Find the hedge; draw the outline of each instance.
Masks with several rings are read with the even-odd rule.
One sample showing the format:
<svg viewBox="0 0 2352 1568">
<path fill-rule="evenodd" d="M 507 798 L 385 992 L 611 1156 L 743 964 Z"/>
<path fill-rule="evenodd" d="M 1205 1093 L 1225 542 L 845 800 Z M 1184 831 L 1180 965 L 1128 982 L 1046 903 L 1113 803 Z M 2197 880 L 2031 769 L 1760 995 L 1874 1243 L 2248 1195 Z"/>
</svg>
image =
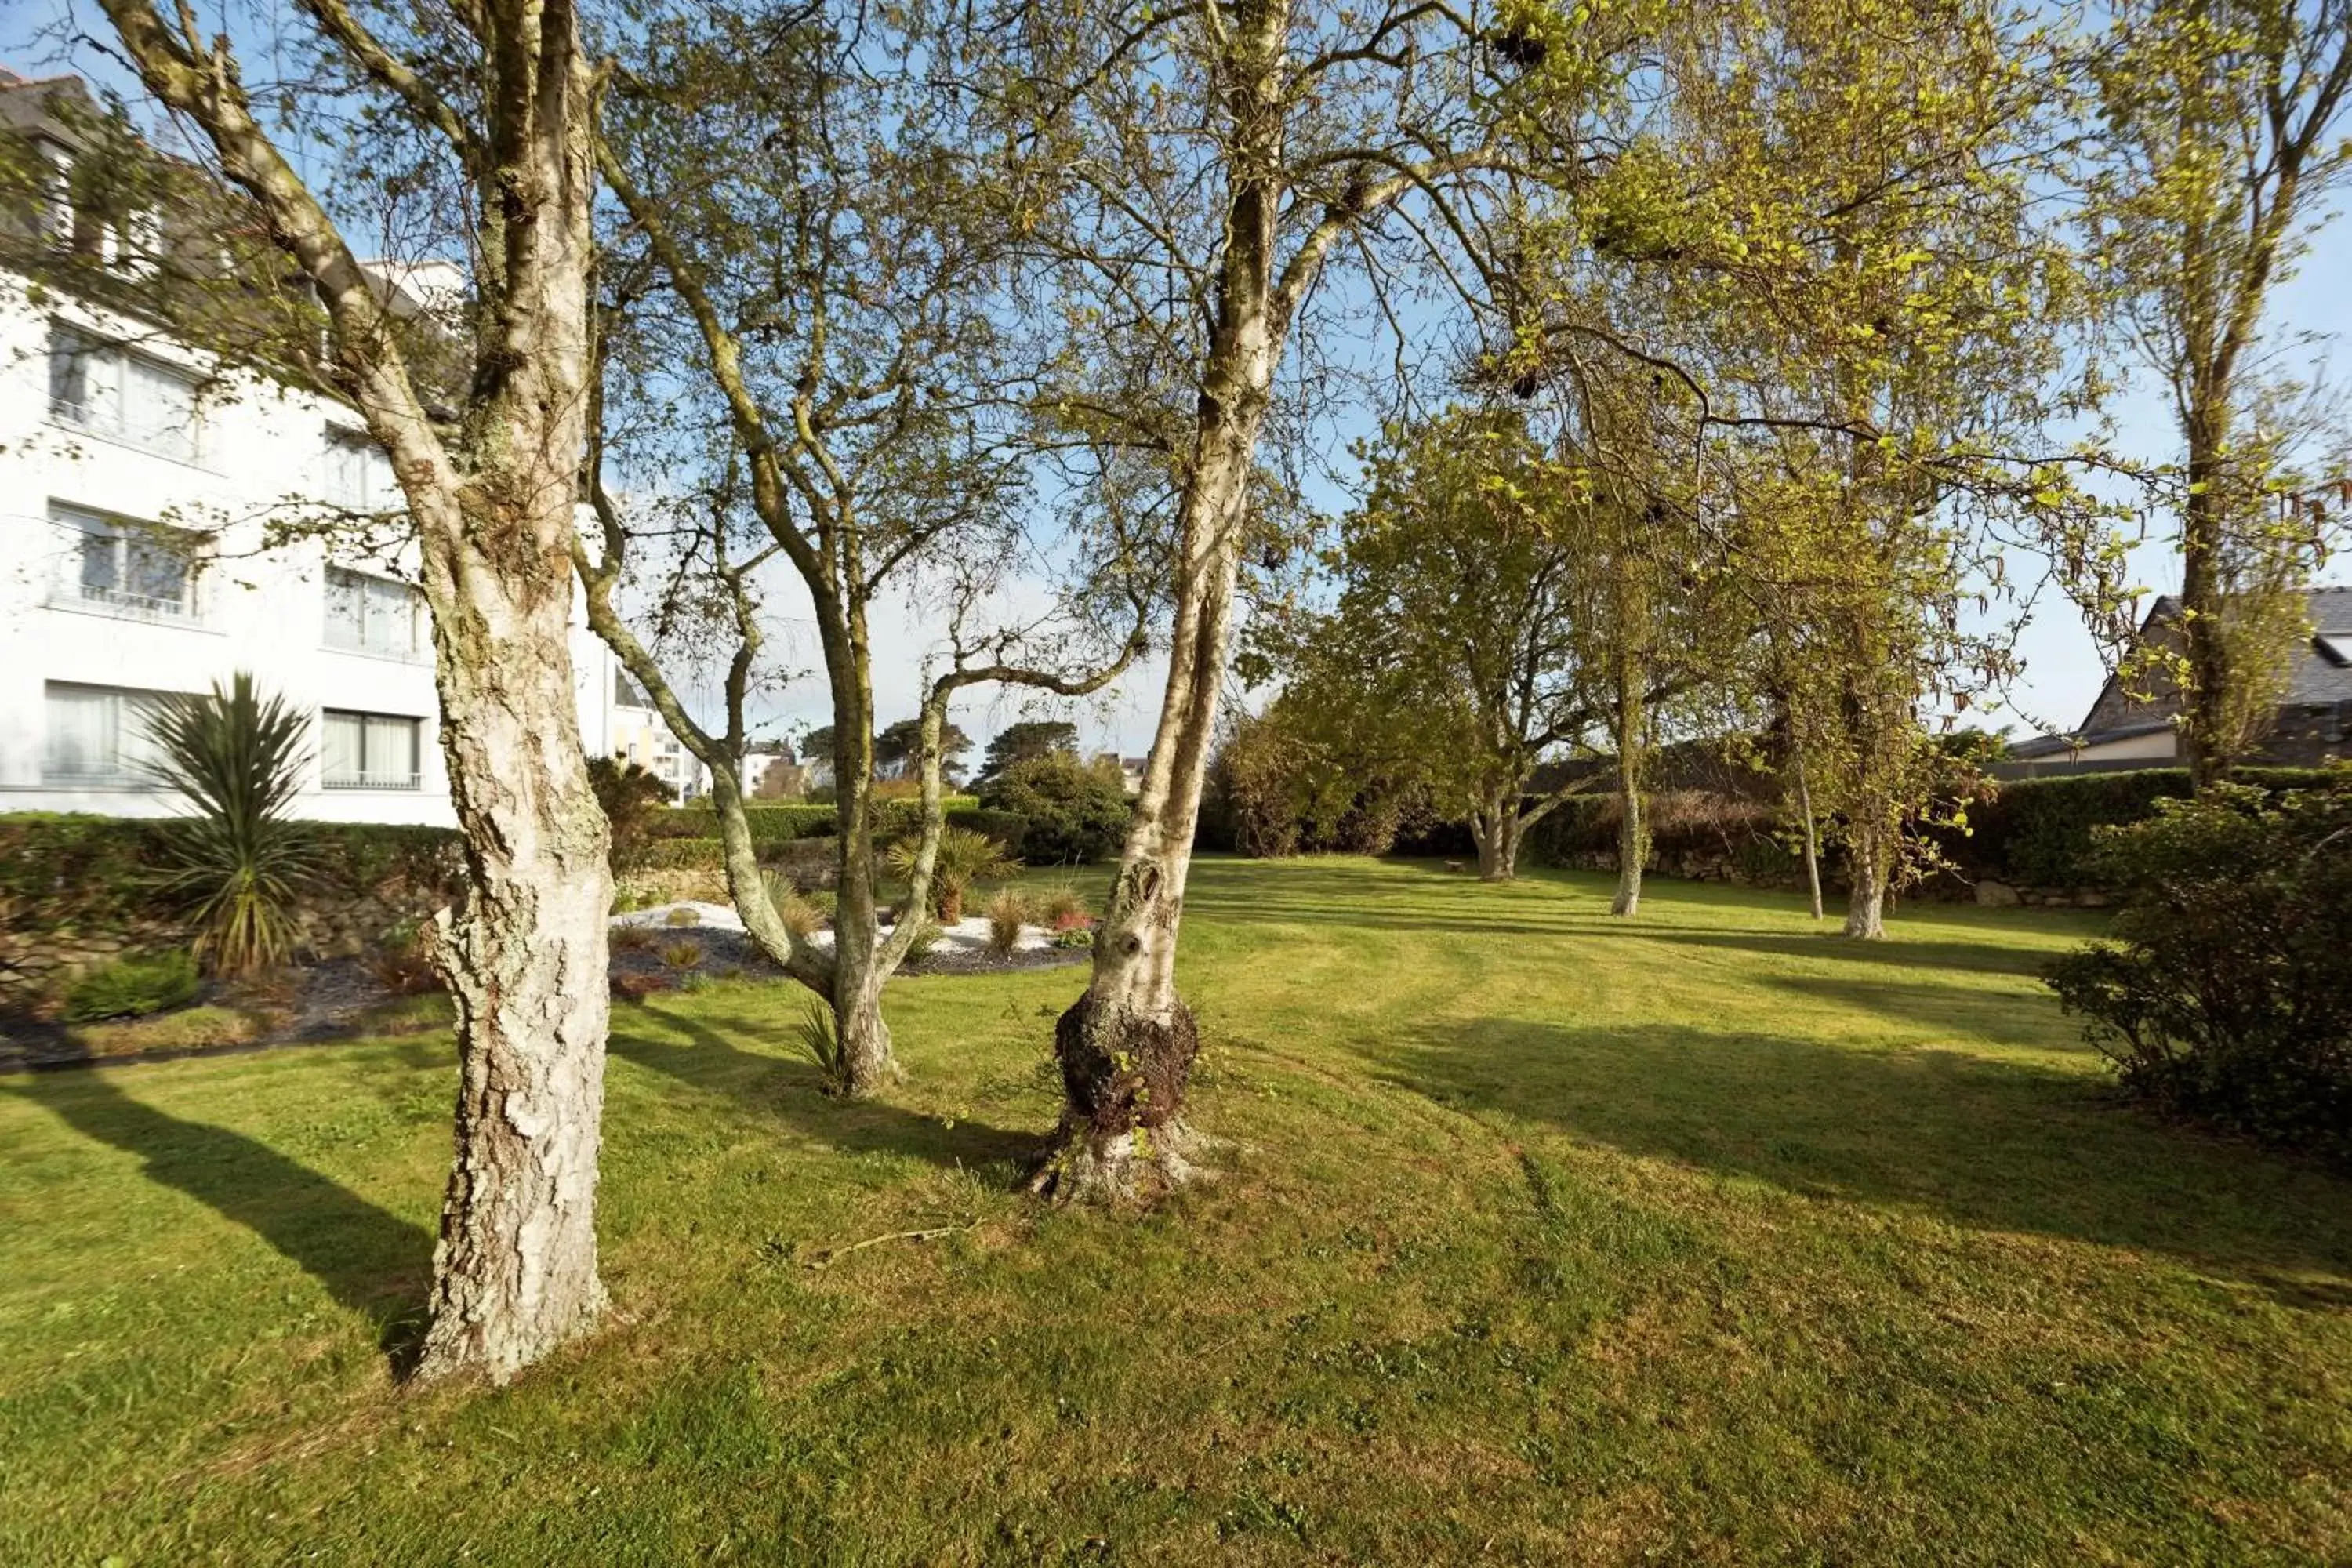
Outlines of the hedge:
<svg viewBox="0 0 2352 1568">
<path fill-rule="evenodd" d="M 171 911 L 160 907 L 159 868 L 169 864 L 170 838 L 181 827 L 178 819 L 114 817 L 88 814 L 22 813 L 0 815 L 0 913 L 25 929 L 119 936 Z M 322 884 L 357 894 L 398 884 L 449 898 L 462 891 L 465 871 L 460 836 L 453 830 L 422 826 L 307 822 L 296 825 L 319 846 Z"/>
<path fill-rule="evenodd" d="M 755 843 L 787 842 L 800 838 L 836 836 L 839 830 L 837 805 L 825 804 L 746 805 L 746 820 Z M 707 806 L 673 807 L 655 816 L 647 831 L 656 839 L 717 838 L 719 829 L 716 811 Z M 877 802 L 877 837 L 883 840 L 914 830 L 919 820 L 919 802 L 909 798 Z M 978 809 L 978 798 L 968 795 L 943 795 L 943 805 L 951 821 L 958 812 Z"/>
<path fill-rule="evenodd" d="M 2189 797 L 2193 793 L 2186 769 L 2168 768 L 2030 778 L 2001 783 L 1994 798 L 1968 808 L 1966 830 L 1942 829 L 1935 835 L 1947 858 L 1969 879 L 1992 879 L 2032 888 L 2078 889 L 2097 885 L 2097 875 L 2090 860 L 2094 827 L 2135 823 L 2151 816 L 2158 799 Z M 2277 794 L 2287 790 L 2334 787 L 2351 781 L 2339 770 L 2296 768 L 2246 768 L 2236 771 L 2235 781 Z"/>
</svg>

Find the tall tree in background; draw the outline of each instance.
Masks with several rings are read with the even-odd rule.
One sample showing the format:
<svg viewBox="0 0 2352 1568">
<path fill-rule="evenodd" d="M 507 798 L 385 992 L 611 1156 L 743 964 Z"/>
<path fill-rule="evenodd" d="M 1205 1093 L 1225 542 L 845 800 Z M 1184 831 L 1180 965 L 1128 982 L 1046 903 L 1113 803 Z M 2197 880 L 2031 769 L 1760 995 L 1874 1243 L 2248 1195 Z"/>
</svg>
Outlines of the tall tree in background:
<svg viewBox="0 0 2352 1568">
<path fill-rule="evenodd" d="M 1347 777 L 1411 781 L 1444 816 L 1467 817 L 1483 880 L 1511 880 L 1527 832 L 1584 787 L 1580 780 L 1533 790 L 1539 763 L 1592 751 L 1605 726 L 1616 672 L 1597 618 L 1611 599 L 1610 564 L 1589 468 L 1549 461 L 1518 412 L 1457 409 L 1420 426 L 1393 426 L 1370 458 L 1366 500 L 1339 521 L 1327 568 L 1337 595 L 1327 613 L 1304 614 L 1255 639 L 1287 684 L 1278 710 L 1301 739 L 1335 757 Z"/>
<path fill-rule="evenodd" d="M 1451 7 L 1392 0 L 1364 10 L 1287 0 L 1237 0 L 1195 6 L 976 7 L 952 73 L 970 87 L 986 132 L 973 140 L 1056 172 L 1057 187 L 1005 216 L 1077 332 L 1062 376 L 1041 395 L 1155 456 L 1178 500 L 1168 673 L 1154 742 L 1097 943 L 1089 988 L 1055 1028 L 1066 1106 L 1037 1186 L 1059 1198 L 1123 1194 L 1187 1179 L 1198 1147 L 1182 1117 L 1198 1029 L 1176 986 L 1175 965 L 1185 886 L 1221 689 L 1244 538 L 1263 521 L 1260 447 L 1286 368 L 1327 329 L 1339 289 L 1318 290 L 1334 261 L 1355 264 L 1375 291 L 1405 251 L 1458 232 L 1474 193 L 1527 168 L 1517 153 L 1566 140 L 1625 22 L 1570 19 L 1564 8 L 1526 5 L 1493 26 Z"/>
<path fill-rule="evenodd" d="M 2074 408 L 2057 379 L 2085 301 L 2040 196 L 2056 170 L 2050 42 L 2022 19 L 1978 0 L 1769 0 L 1755 6 L 1692 8 L 1661 32 L 1655 104 L 1558 231 L 1525 230 L 1505 292 L 1515 343 L 1502 368 L 1527 389 L 1570 374 L 1579 344 L 1628 360 L 1680 388 L 1694 521 L 1763 626 L 1809 616 L 1804 658 L 1779 673 L 1823 688 L 1802 709 L 1840 726 L 1839 765 L 1818 770 L 1847 820 L 1851 934 L 1875 937 L 1915 794 L 1924 713 L 2013 670 L 2003 636 L 1964 626 L 1963 598 L 2008 591 L 2000 552 L 2011 542 L 2047 551 L 2070 580 L 2109 592 L 2118 552 L 2093 527 L 2045 429 Z"/>
<path fill-rule="evenodd" d="M 2225 778 L 2248 732 L 2247 711 L 2271 706 L 2233 689 L 2262 684 L 2280 639 L 2263 631 L 2276 616 L 2281 563 L 2310 550 L 2309 516 L 2276 507 L 2277 432 L 2261 429 L 2255 402 L 2266 374 L 2264 310 L 2352 165 L 2352 0 L 2117 0 L 2095 59 L 2100 123 L 2090 197 L 2094 240 L 2123 298 L 2134 346 L 2168 392 L 2185 457 L 2176 491 L 2181 558 L 2181 658 L 2167 675 L 2181 694 L 2180 735 L 2191 775 L 2200 788 Z M 2241 596 L 2266 602 L 2233 615 L 2229 601 Z"/>
<path fill-rule="evenodd" d="M 249 95 L 229 41 L 204 37 L 188 7 L 166 16 L 146 0 L 102 1 L 147 89 L 208 139 L 226 177 L 259 206 L 273 237 L 315 291 L 331 329 L 333 370 L 396 471 L 420 540 L 453 806 L 466 838 L 471 891 L 463 908 L 437 923 L 436 955 L 457 1005 L 460 1069 L 455 1156 L 442 1221 L 422 1374 L 478 1370 L 502 1381 L 593 1323 L 604 1309 L 594 1225 L 607 1013 L 608 833 L 584 771 L 566 637 L 572 595 L 569 553 L 588 399 L 593 88 L 577 12 L 562 0 L 498 0 L 381 16 L 382 33 L 336 0 L 304 5 L 320 76 L 308 100 L 352 101 L 364 121 L 420 146 L 429 203 L 462 216 L 445 242 L 470 261 L 470 375 L 453 422 L 415 374 L 383 291 Z"/>
<path fill-rule="evenodd" d="M 1055 755 L 1077 756 L 1078 734 L 1076 724 L 1065 721 L 1018 721 L 1004 727 L 990 741 L 984 753 L 981 773 L 982 780 L 1000 777 L 1015 763 Z"/>
</svg>

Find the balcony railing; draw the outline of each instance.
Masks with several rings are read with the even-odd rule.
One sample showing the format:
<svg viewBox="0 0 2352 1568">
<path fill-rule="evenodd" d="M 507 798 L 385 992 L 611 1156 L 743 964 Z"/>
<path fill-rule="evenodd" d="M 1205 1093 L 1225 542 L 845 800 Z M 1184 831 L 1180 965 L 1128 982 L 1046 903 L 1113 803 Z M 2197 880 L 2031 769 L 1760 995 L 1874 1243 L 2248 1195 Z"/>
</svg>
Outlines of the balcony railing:
<svg viewBox="0 0 2352 1568">
<path fill-rule="evenodd" d="M 322 787 L 329 790 L 416 791 L 421 787 L 421 775 L 417 771 L 399 773 L 372 773 L 329 774 L 322 776 Z"/>
<path fill-rule="evenodd" d="M 53 605 L 93 610 L 126 618 L 176 625 L 196 625 L 202 623 L 193 590 L 184 588 L 178 596 L 142 595 L 125 590 L 69 581 L 54 588 L 47 601 Z"/>
</svg>

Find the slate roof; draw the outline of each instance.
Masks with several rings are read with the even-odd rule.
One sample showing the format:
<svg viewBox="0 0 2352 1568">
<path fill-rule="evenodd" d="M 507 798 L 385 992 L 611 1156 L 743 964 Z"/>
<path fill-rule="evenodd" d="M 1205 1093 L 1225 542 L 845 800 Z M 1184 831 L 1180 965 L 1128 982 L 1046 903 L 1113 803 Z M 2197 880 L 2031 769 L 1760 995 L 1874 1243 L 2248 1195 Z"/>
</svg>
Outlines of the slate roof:
<svg viewBox="0 0 2352 1568">
<path fill-rule="evenodd" d="M 2340 662 L 2326 651 L 2322 640 L 2334 634 L 2342 640 L 2345 654 L 2352 656 L 2352 585 L 2312 588 L 2305 592 L 2306 616 L 2311 628 L 2301 647 L 2283 705 L 2317 707 L 2352 700 L 2352 657 Z M 2177 617 L 2180 605 L 2171 595 L 2157 598 L 2143 626 Z M 2109 731 L 2105 738 L 2116 738 L 2125 731 Z"/>
</svg>

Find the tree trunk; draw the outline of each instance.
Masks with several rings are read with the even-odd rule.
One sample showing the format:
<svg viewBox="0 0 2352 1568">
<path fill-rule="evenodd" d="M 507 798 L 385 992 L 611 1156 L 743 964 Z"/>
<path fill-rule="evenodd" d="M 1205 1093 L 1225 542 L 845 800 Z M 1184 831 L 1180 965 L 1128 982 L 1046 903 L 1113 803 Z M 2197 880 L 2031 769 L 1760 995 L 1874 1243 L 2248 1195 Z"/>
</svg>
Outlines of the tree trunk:
<svg viewBox="0 0 2352 1568">
<path fill-rule="evenodd" d="M 1610 912 L 1615 916 L 1638 914 L 1644 868 L 1650 846 L 1642 795 L 1646 733 L 1645 684 L 1648 675 L 1633 640 L 1636 630 L 1631 616 L 1624 616 L 1618 629 L 1620 643 L 1616 663 L 1617 785 L 1622 811 L 1618 839 L 1618 878 Z"/>
<path fill-rule="evenodd" d="M 2194 409 L 2187 424 L 2189 492 L 2183 508 L 2181 621 L 2186 679 L 2180 699 L 2182 719 L 2179 738 L 2194 789 L 2200 793 L 2228 779 L 2234 759 L 2229 752 L 2227 656 L 2221 627 L 2223 522 L 2222 467 L 2219 452 L 2222 438 L 2210 409 Z"/>
<path fill-rule="evenodd" d="M 1517 858 L 1524 834 L 1519 792 L 1515 787 L 1491 792 L 1474 815 L 1474 837 L 1481 880 L 1491 882 L 1502 882 L 1515 879 Z"/>
<path fill-rule="evenodd" d="M 553 584 L 487 607 L 496 580 L 478 569 L 465 614 L 436 617 L 445 744 L 455 810 L 466 833 L 472 884 L 462 910 L 441 917 L 436 947 L 457 1008 L 459 1067 L 453 1163 L 443 1213 L 429 1325 L 417 1371 L 425 1377 L 478 1369 L 501 1383 L 592 1324 L 604 1308 L 594 1224 L 605 1040 L 608 1018 L 607 928 L 611 894 L 607 828 L 583 772 L 567 645 L 569 569 Z M 549 487 L 569 496 L 562 474 Z"/>
<path fill-rule="evenodd" d="M 843 1051 L 844 1093 L 852 1098 L 868 1098 L 902 1078 L 879 1003 L 884 976 L 877 956 L 880 944 L 875 882 L 875 803 L 872 794 L 872 711 L 863 637 L 863 616 L 855 616 L 855 658 L 836 675 L 835 702 L 835 785 L 839 816 L 839 865 L 837 869 L 833 1001 L 836 1035 Z M 913 921 L 926 918 L 926 911 L 909 908 L 901 917 Z"/>
<path fill-rule="evenodd" d="M 1799 802 L 1803 823 L 1803 858 L 1808 888 L 1810 913 L 1812 920 L 1819 921 L 1825 915 L 1820 871 L 1817 823 L 1812 805 L 1805 761 L 1801 749 L 1796 761 Z"/>
<path fill-rule="evenodd" d="M 1861 940 L 1878 940 L 1885 936 L 1884 917 L 1887 848 L 1878 826 L 1857 819 L 1848 847 L 1850 890 L 1847 915 L 1843 934 Z"/>
</svg>

